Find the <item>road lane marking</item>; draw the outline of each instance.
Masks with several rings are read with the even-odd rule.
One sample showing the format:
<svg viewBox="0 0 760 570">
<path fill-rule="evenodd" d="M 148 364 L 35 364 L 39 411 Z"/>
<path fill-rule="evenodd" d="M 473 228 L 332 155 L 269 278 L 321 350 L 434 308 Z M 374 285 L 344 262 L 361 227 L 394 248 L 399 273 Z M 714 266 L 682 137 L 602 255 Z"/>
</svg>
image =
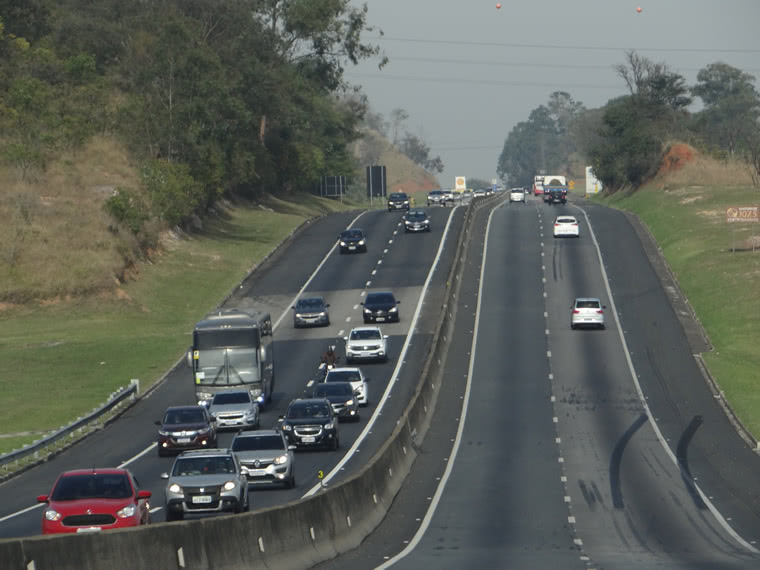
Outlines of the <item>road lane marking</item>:
<svg viewBox="0 0 760 570">
<path fill-rule="evenodd" d="M 462 410 L 455 440 L 450 456 L 452 460 L 447 462 L 446 468 L 429 507 L 421 524 L 414 536 L 406 548 L 383 564 L 377 567 L 376 570 L 384 570 L 410 554 L 425 535 L 434 515 L 454 466 L 466 422 L 468 404 L 472 385 L 472 379 L 476 357 L 477 339 L 479 326 L 481 303 L 483 297 L 482 293 L 487 256 L 488 238 L 491 222 L 493 215 L 499 208 L 497 207 L 492 210 L 488 218 L 478 290 L 478 296 L 474 330 L 471 347 L 471 353 L 467 377 L 467 382 L 463 399 Z"/>
<path fill-rule="evenodd" d="M 440 241 L 438 250 L 422 288 L 415 312 L 410 323 L 407 335 L 397 359 L 396 365 L 386 388 L 372 415 L 363 429 L 356 439 L 351 447 L 331 471 L 327 473 L 320 483 L 314 486 L 301 497 L 306 498 L 318 492 L 324 485 L 337 475 L 360 447 L 364 440 L 371 431 L 376 421 L 382 414 L 383 407 L 390 396 L 391 391 L 398 377 L 415 330 L 429 286 L 442 254 L 453 216 L 457 207 L 452 208 Z"/>
<path fill-rule="evenodd" d="M 316 276 L 338 245 L 337 240 L 324 257 L 320 263 L 304 284 L 292 301 L 288 305 L 288 307 L 292 307 L 303 293 Z M 290 314 L 291 309 L 287 308 L 281 315 L 273 325 L 273 330 L 277 329 L 279 325 L 286 315 Z M 357 221 L 357 220 L 367 212 L 365 211 L 356 216 L 350 223 L 347 228 L 348 229 L 352 227 Z"/>
<path fill-rule="evenodd" d="M 640 384 L 623 331 L 616 306 L 609 283 L 609 279 L 604 265 L 599 244 L 587 213 L 582 207 L 572 205 L 582 212 L 586 220 L 589 233 L 595 246 L 603 280 L 609 301 L 611 311 L 614 317 L 618 334 L 624 351 L 630 374 L 635 386 L 638 396 L 647 416 L 651 419 L 649 423 L 662 447 L 675 466 L 680 468 L 677 458 L 667 443 L 665 438 L 659 428 L 657 421 L 650 409 Z M 717 521 L 732 538 L 742 546 L 753 553 L 759 553 L 760 551 L 745 540 L 729 525 L 726 518 L 722 515 L 696 482 L 694 480 L 693 485 L 700 497 Z"/>
<path fill-rule="evenodd" d="M 360 305 L 359 304 L 355 304 L 353 307 L 353 310 L 357 310 Z"/>
</svg>

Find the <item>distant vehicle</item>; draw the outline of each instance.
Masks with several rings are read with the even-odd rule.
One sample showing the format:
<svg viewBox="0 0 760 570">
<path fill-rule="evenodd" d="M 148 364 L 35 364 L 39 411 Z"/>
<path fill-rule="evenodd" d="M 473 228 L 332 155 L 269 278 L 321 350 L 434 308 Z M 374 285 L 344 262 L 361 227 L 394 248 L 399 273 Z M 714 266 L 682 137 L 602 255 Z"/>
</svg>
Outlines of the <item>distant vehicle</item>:
<svg viewBox="0 0 760 570">
<path fill-rule="evenodd" d="M 425 211 L 420 209 L 408 210 L 404 217 L 404 227 L 406 233 L 413 232 L 431 232 L 431 226 L 430 219 Z"/>
<path fill-rule="evenodd" d="M 509 195 L 509 203 L 516 202 L 521 202 L 524 204 L 526 203 L 525 198 L 525 194 L 522 188 L 512 188 Z"/>
<path fill-rule="evenodd" d="M 217 430 L 228 428 L 241 429 L 251 428 L 256 429 L 259 425 L 259 405 L 247 390 L 233 390 L 216 393 L 209 405 L 209 414 L 216 420 Z"/>
<path fill-rule="evenodd" d="M 187 354 L 188 365 L 192 368 L 195 392 L 198 403 L 208 404 L 216 392 L 237 389 L 248 390 L 262 408 L 271 398 L 275 378 L 274 353 L 271 316 L 266 312 L 226 309 L 212 313 L 194 326 L 193 343 Z"/>
<path fill-rule="evenodd" d="M 139 526 L 150 523 L 150 505 L 151 491 L 140 490 L 137 480 L 131 472 L 125 469 L 112 468 L 98 469 L 88 469 L 68 471 L 59 475 L 49 495 L 39 495 L 36 501 L 47 504 L 42 515 L 42 534 L 81 533 Z"/>
<path fill-rule="evenodd" d="M 314 388 L 312 397 L 317 398 L 324 398 L 328 400 L 339 420 L 349 420 L 359 421 L 360 417 L 358 407 L 358 395 L 354 390 L 350 382 L 327 382 L 317 384 Z"/>
<path fill-rule="evenodd" d="M 388 211 L 399 210 L 409 210 L 410 205 L 410 201 L 409 196 L 405 193 L 399 192 L 389 194 L 387 205 Z"/>
<path fill-rule="evenodd" d="M 484 189 L 475 189 L 472 194 L 473 198 L 482 197 L 486 196 L 488 192 Z"/>
<path fill-rule="evenodd" d="M 328 371 L 323 382 L 347 382 L 351 383 L 353 390 L 358 394 L 357 398 L 359 406 L 367 406 L 369 401 L 367 383 L 369 379 L 365 376 L 359 367 L 340 367 Z"/>
<path fill-rule="evenodd" d="M 534 176 L 533 191 L 534 196 L 543 196 L 544 192 L 543 183 L 544 177 L 545 176 L 541 175 Z"/>
<path fill-rule="evenodd" d="M 296 486 L 295 469 L 294 445 L 289 445 L 283 433 L 278 430 L 256 430 L 254 431 L 243 431 L 237 434 L 232 441 L 231 448 L 238 457 L 250 484 L 281 483 L 287 488 L 292 488 Z"/>
<path fill-rule="evenodd" d="M 201 405 L 193 406 L 174 406 L 167 409 L 162 420 L 158 420 L 154 423 L 159 426 L 157 447 L 159 456 L 162 457 L 172 452 L 194 449 L 211 448 L 217 446 L 217 434 L 216 421 L 210 414 L 206 407 Z"/>
<path fill-rule="evenodd" d="M 298 447 L 324 447 L 334 450 L 339 448 L 338 420 L 329 401 L 323 398 L 308 398 L 304 399 L 296 399 L 290 402 L 285 415 L 280 417 L 280 428 L 289 443 Z"/>
<path fill-rule="evenodd" d="M 161 474 L 161 478 L 167 480 L 165 496 L 166 521 L 182 520 L 186 514 L 201 514 L 227 512 L 238 513 L 249 510 L 248 480 L 236 454 L 228 449 L 209 449 L 205 450 L 188 451 L 179 455 L 174 462 L 171 472 Z"/>
<path fill-rule="evenodd" d="M 346 362 L 349 364 L 357 360 L 376 360 L 387 361 L 388 357 L 387 346 L 387 335 L 383 335 L 381 331 L 378 327 L 356 327 L 350 331 L 349 335 L 343 339 L 346 341 Z"/>
<path fill-rule="evenodd" d="M 555 237 L 565 237 L 563 236 L 579 237 L 579 229 L 578 220 L 572 216 L 558 216 L 555 220 L 553 226 L 553 236 Z"/>
<path fill-rule="evenodd" d="M 443 205 L 445 196 L 443 190 L 433 190 L 428 193 L 427 200 L 427 206 L 435 205 L 436 204 Z"/>
<path fill-rule="evenodd" d="M 454 203 L 460 193 L 456 192 L 451 189 L 444 189 L 443 192 L 443 206 L 447 203 L 455 204 Z"/>
<path fill-rule="evenodd" d="M 571 329 L 575 329 L 581 327 L 594 327 L 604 329 L 605 327 L 604 313 L 603 309 L 606 308 L 598 298 L 576 298 L 571 308 Z"/>
<path fill-rule="evenodd" d="M 361 304 L 363 307 L 363 317 L 364 323 L 379 322 L 399 322 L 400 319 L 397 305 L 400 303 L 389 290 L 381 292 L 376 292 L 368 293 L 365 299 Z"/>
<path fill-rule="evenodd" d="M 357 228 L 353 228 L 342 231 L 338 237 L 339 243 L 339 250 L 340 254 L 351 252 L 367 252 L 367 247 L 366 236 L 362 230 Z"/>
<path fill-rule="evenodd" d="M 544 176 L 544 201 L 550 204 L 565 204 L 568 190 L 567 182 L 565 177 L 560 175 L 550 175 L 548 176 Z"/>
<path fill-rule="evenodd" d="M 327 309 L 330 305 L 326 303 L 323 297 L 319 296 L 309 297 L 299 299 L 293 307 L 294 313 L 294 328 L 313 326 L 329 326 L 330 322 L 329 313 Z"/>
</svg>

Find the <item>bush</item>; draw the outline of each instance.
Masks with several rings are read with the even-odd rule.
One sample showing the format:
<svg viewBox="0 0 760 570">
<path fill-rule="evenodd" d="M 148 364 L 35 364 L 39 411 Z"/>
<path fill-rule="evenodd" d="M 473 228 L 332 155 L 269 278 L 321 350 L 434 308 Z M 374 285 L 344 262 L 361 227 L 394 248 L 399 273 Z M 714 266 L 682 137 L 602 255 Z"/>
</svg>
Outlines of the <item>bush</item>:
<svg viewBox="0 0 760 570">
<path fill-rule="evenodd" d="M 106 212 L 114 218 L 119 223 L 125 226 L 135 235 L 139 233 L 145 223 L 149 218 L 149 209 L 140 196 L 133 190 L 122 188 L 117 188 L 113 195 L 105 201 L 104 206 Z"/>
</svg>

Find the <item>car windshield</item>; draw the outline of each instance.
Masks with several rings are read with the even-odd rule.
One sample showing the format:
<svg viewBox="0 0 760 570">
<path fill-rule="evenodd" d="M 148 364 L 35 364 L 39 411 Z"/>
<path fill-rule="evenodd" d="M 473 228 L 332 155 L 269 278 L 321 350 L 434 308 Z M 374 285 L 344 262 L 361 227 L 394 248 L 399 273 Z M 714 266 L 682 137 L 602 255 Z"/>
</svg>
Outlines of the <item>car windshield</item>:
<svg viewBox="0 0 760 570">
<path fill-rule="evenodd" d="M 407 214 L 406 218 L 410 220 L 422 220 L 426 218 L 426 214 L 424 212 L 418 211 L 414 211 Z"/>
<path fill-rule="evenodd" d="M 394 296 L 390 293 L 379 293 L 367 295 L 365 305 L 374 304 L 381 304 L 385 305 L 390 304 L 395 304 L 395 300 Z"/>
<path fill-rule="evenodd" d="M 353 394 L 353 390 L 350 384 L 343 382 L 332 382 L 330 383 L 325 383 L 318 385 L 314 392 L 314 397 L 337 396 L 344 396 L 342 395 L 350 396 Z"/>
<path fill-rule="evenodd" d="M 124 499 L 132 496 L 131 486 L 127 476 L 123 474 L 94 474 L 71 475 L 62 477 L 58 482 L 52 494 L 51 499 L 57 501 L 70 501 L 84 499 L 104 498 L 111 499 Z"/>
<path fill-rule="evenodd" d="M 577 221 L 573 218 L 557 218 L 556 222 L 561 224 L 565 224 L 574 223 Z"/>
<path fill-rule="evenodd" d="M 322 298 L 306 298 L 298 301 L 296 307 L 297 310 L 321 310 L 324 305 Z"/>
<path fill-rule="evenodd" d="M 390 199 L 393 200 L 403 200 L 407 199 L 407 195 L 403 193 L 394 193 L 390 195 Z"/>
<path fill-rule="evenodd" d="M 361 230 L 347 230 L 341 233 L 341 237 L 344 239 L 361 239 L 363 234 Z"/>
<path fill-rule="evenodd" d="M 284 450 L 286 447 L 281 436 L 277 435 L 263 435 L 261 436 L 246 436 L 236 437 L 232 443 L 232 450 L 236 452 L 264 450 Z"/>
<path fill-rule="evenodd" d="M 576 302 L 576 308 L 596 309 L 600 308 L 600 302 L 595 300 L 580 300 Z"/>
<path fill-rule="evenodd" d="M 355 330 L 351 331 L 350 336 L 350 340 L 372 340 L 381 339 L 381 335 L 380 331 L 375 329 L 369 330 Z"/>
<path fill-rule="evenodd" d="M 429 195 L 440 195 L 444 193 L 440 190 L 434 190 L 430 192 Z"/>
<path fill-rule="evenodd" d="M 177 476 L 211 475 L 236 473 L 234 461 L 230 456 L 216 456 L 214 457 L 181 457 L 176 460 L 173 468 L 172 475 Z"/>
<path fill-rule="evenodd" d="M 216 394 L 213 399 L 212 404 L 213 405 L 246 404 L 251 402 L 250 394 L 248 392 L 240 391 L 234 392 L 221 392 Z"/>
<path fill-rule="evenodd" d="M 202 409 L 169 410 L 165 415 L 163 422 L 166 425 L 195 424 L 205 423 L 206 419 Z"/>
<path fill-rule="evenodd" d="M 357 371 L 347 370 L 332 370 L 327 373 L 325 378 L 325 382 L 357 382 L 361 381 L 361 376 Z"/>
<path fill-rule="evenodd" d="M 327 406 L 320 404 L 303 404 L 289 406 L 287 417 L 290 419 L 324 418 L 329 417 L 329 409 Z"/>
</svg>

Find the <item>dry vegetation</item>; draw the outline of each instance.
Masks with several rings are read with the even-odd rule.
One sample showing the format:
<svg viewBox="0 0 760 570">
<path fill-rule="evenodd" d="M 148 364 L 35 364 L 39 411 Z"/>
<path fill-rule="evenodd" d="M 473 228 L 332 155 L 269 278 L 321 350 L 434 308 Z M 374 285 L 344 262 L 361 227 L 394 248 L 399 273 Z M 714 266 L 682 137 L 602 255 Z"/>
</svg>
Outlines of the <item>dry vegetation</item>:
<svg viewBox="0 0 760 570">
<path fill-rule="evenodd" d="M 676 143 L 671 145 L 663 160 L 663 163 L 656 177 L 655 183 L 662 189 L 682 188 L 688 186 L 721 186 L 725 187 L 752 186 L 755 181 L 753 168 L 745 161 L 734 159 L 718 160 L 701 154 L 687 144 Z"/>
<path fill-rule="evenodd" d="M 112 138 L 96 137 L 80 150 L 65 155 L 48 165 L 47 169 L 21 181 L 19 173 L 8 167 L 0 167 L 0 183 L 4 189 L 0 201 L 0 215 L 6 222 L 0 226 L 0 302 L 15 303 L 90 292 L 113 286 L 115 280 L 123 274 L 126 260 L 134 255 L 136 245 L 132 237 L 121 232 L 109 230 L 112 222 L 103 209 L 103 203 L 116 187 L 138 187 L 137 172 L 121 146 Z"/>
</svg>

